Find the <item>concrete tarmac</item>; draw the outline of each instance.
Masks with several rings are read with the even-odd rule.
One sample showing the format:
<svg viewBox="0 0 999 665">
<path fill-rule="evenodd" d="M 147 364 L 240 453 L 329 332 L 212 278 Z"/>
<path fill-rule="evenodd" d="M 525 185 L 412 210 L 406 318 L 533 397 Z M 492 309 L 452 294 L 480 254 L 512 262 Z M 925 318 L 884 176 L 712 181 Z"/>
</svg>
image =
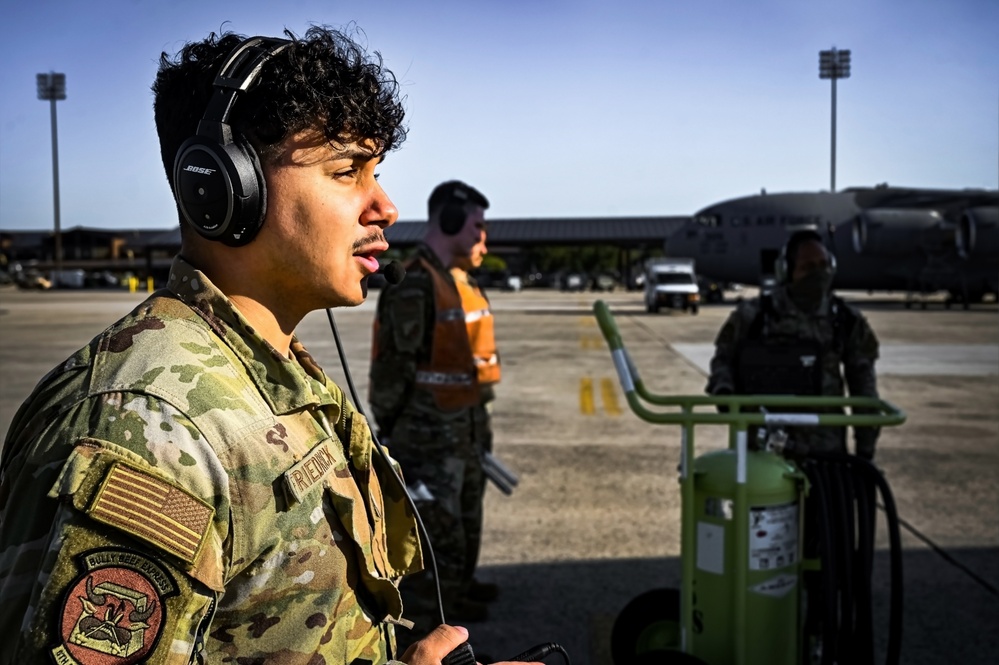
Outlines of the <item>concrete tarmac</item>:
<svg viewBox="0 0 999 665">
<path fill-rule="evenodd" d="M 488 622 L 467 625 L 476 651 L 502 660 L 541 642 L 558 642 L 570 653 L 573 665 L 611 665 L 609 642 L 615 616 L 634 596 L 656 587 L 680 585 L 679 494 L 677 480 L 679 427 L 648 425 L 628 410 L 609 354 L 592 315 L 592 301 L 601 297 L 611 306 L 627 346 L 649 390 L 666 394 L 701 394 L 706 383 L 705 364 L 715 335 L 733 304 L 705 305 L 697 316 L 675 312 L 645 314 L 640 293 L 590 294 L 534 290 L 491 294 L 503 367 L 494 413 L 495 454 L 521 476 L 518 488 L 509 497 L 489 488 L 479 578 L 502 586 Z M 999 308 L 993 303 L 960 311 L 932 302 L 926 310 L 905 308 L 901 297 L 846 293 L 866 314 L 883 346 L 878 382 L 882 396 L 908 413 L 904 425 L 882 430 L 876 461 L 891 486 L 900 517 L 919 534 L 902 530 L 904 577 L 903 664 L 992 663 L 999 652 L 999 368 Z M 44 373 L 139 302 L 146 294 L 88 291 L 27 292 L 5 289 L 0 291 L 0 433 L 4 436 L 17 407 Z M 335 314 L 362 404 L 365 397 L 375 292 L 363 306 Z M 303 320 L 298 334 L 319 362 L 346 388 L 325 313 L 317 312 Z M 877 544 L 874 605 L 879 662 L 883 662 L 888 616 L 888 542 L 882 525 Z M 725 446 L 727 429 L 700 425 L 695 433 L 699 452 Z"/>
</svg>

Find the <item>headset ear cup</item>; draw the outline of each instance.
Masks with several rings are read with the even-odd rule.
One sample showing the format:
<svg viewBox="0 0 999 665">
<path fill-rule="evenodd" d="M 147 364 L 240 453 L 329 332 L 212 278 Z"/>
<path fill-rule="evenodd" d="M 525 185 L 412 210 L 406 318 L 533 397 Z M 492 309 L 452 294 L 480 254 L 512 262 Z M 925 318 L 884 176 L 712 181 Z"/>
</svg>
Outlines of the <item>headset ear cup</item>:
<svg viewBox="0 0 999 665">
<path fill-rule="evenodd" d="M 452 202 L 447 204 L 442 210 L 440 218 L 440 225 L 441 231 L 447 235 L 452 236 L 458 234 L 463 227 L 467 218 L 467 212 L 463 203 Z"/>
<path fill-rule="evenodd" d="M 221 145 L 203 137 L 196 136 L 187 140 L 178 151 L 174 167 L 174 186 L 177 203 L 183 216 L 203 237 L 219 241 L 231 246 L 241 246 L 251 241 L 262 225 L 266 209 L 266 194 L 262 171 L 256 151 L 247 143 L 233 143 Z"/>
</svg>

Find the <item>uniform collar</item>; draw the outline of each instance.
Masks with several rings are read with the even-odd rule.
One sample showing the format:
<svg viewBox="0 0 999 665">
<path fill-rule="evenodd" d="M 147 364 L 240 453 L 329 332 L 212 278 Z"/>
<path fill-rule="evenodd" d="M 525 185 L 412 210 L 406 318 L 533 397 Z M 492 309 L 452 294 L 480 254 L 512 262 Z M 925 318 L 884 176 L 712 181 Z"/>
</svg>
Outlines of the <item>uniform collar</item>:
<svg viewBox="0 0 999 665">
<path fill-rule="evenodd" d="M 323 371 L 297 338 L 293 336 L 290 348 L 292 357 L 283 356 L 253 328 L 236 307 L 205 275 L 181 257 L 176 256 L 171 267 L 167 289 L 197 313 L 242 362 L 248 375 L 275 414 L 280 415 L 312 406 L 333 406 L 335 413 L 329 413 L 334 423 L 339 416 L 340 405 L 327 387 L 327 379 Z"/>
</svg>

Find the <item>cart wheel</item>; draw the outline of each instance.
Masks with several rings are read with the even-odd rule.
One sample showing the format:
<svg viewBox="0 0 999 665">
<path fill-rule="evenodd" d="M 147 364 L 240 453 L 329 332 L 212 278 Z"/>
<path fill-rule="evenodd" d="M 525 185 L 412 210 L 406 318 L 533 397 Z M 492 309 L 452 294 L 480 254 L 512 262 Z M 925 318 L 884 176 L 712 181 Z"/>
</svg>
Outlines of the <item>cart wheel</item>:
<svg viewBox="0 0 999 665">
<path fill-rule="evenodd" d="M 630 601 L 615 619 L 611 636 L 611 653 L 615 665 L 656 665 L 673 664 L 682 665 L 702 662 L 697 659 L 675 650 L 680 646 L 679 606 L 680 602 L 679 590 L 672 588 L 660 588 L 643 593 Z"/>
</svg>

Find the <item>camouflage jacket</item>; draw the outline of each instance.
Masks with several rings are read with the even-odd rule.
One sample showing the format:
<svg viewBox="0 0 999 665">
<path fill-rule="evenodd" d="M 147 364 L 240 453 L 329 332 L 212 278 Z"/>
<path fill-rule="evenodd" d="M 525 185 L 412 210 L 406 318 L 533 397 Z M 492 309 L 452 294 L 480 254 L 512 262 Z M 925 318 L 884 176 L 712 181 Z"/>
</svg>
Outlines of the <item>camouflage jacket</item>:
<svg viewBox="0 0 999 665">
<path fill-rule="evenodd" d="M 851 396 L 878 397 L 875 369 L 875 362 L 879 354 L 879 343 L 866 318 L 855 308 L 838 298 L 827 296 L 816 313 L 807 313 L 796 307 L 783 287 L 777 287 L 772 296 L 772 311 L 767 320 L 766 335 L 776 338 L 792 338 L 818 342 L 827 352 L 822 355 L 821 395 L 844 395 L 844 377 Z M 718 333 L 715 343 L 716 349 L 710 364 L 711 373 L 706 389 L 709 394 L 735 391 L 735 368 L 741 346 L 747 339 L 764 305 L 759 297 L 742 301 L 730 315 Z M 873 449 L 878 433 L 877 428 L 860 428 L 856 433 L 858 447 Z M 848 330 L 838 330 L 832 305 L 834 301 L 837 307 L 849 308 L 847 320 L 853 321 Z"/>
<path fill-rule="evenodd" d="M 387 662 L 402 613 L 397 579 L 422 567 L 415 524 L 390 466 L 373 449 L 367 423 L 295 339 L 290 357 L 283 357 L 251 328 L 229 300 L 199 272 L 177 258 L 167 288 L 156 293 L 43 378 L 15 417 L 4 446 L 0 487 L 0 663 L 55 662 L 93 664 L 220 662 L 362 664 Z"/>
<path fill-rule="evenodd" d="M 403 281 L 397 285 L 385 288 L 379 298 L 374 329 L 369 395 L 372 413 L 380 432 L 390 438 L 396 425 L 402 423 L 419 423 L 415 430 L 427 432 L 425 439 L 439 441 L 442 447 L 470 439 L 471 410 L 467 408 L 455 410 L 441 410 L 431 392 L 416 385 L 417 366 L 431 357 L 433 349 L 436 313 L 433 278 L 418 264 L 408 269 Z M 433 251 L 421 244 L 416 252 L 452 284 L 453 278 Z M 392 449 L 410 443 L 393 436 Z M 415 431 L 405 426 L 399 430 Z"/>
</svg>

